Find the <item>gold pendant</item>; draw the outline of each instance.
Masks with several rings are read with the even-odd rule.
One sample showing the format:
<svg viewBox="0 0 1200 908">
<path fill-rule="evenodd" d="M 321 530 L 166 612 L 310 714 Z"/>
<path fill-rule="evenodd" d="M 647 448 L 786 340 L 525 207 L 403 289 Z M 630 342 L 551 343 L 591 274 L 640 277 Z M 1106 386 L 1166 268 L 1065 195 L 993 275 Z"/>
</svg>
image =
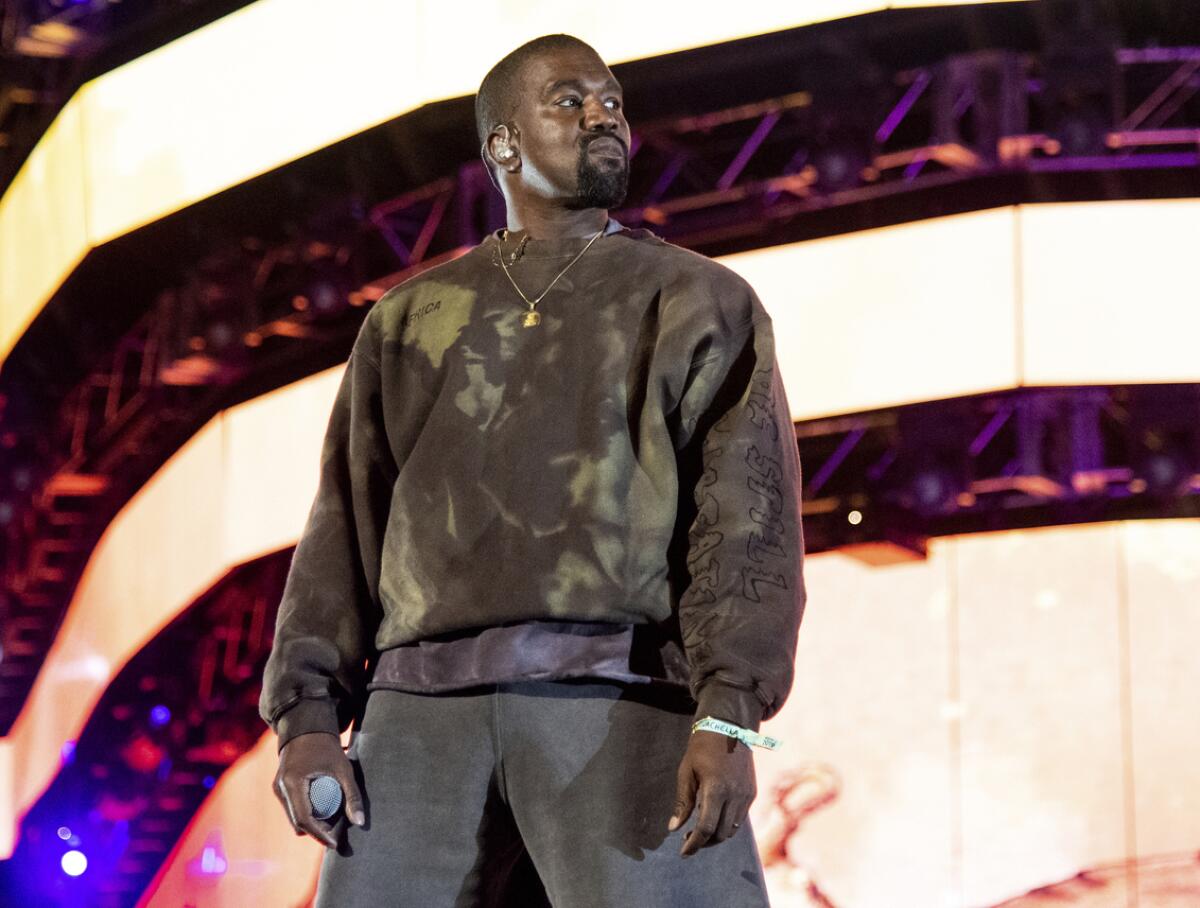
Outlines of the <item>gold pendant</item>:
<svg viewBox="0 0 1200 908">
<path fill-rule="evenodd" d="M 541 319 L 540 314 L 535 310 L 530 310 L 525 315 L 523 321 L 523 327 L 532 327 L 538 325 Z"/>
</svg>

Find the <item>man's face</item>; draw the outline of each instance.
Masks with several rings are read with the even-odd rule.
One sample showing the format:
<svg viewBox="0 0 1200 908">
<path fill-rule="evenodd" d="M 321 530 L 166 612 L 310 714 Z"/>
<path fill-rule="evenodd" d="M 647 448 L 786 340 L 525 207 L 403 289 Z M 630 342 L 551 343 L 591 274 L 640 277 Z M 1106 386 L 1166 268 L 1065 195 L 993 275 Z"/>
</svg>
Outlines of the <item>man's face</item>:
<svg viewBox="0 0 1200 908">
<path fill-rule="evenodd" d="M 562 201 L 571 209 L 593 208 L 610 209 L 622 204 L 628 186 L 630 130 L 623 113 L 623 99 L 620 86 L 601 59 L 581 48 L 542 53 L 525 65 L 522 74 L 522 90 L 514 119 L 519 130 L 522 182 L 535 195 Z"/>
</svg>

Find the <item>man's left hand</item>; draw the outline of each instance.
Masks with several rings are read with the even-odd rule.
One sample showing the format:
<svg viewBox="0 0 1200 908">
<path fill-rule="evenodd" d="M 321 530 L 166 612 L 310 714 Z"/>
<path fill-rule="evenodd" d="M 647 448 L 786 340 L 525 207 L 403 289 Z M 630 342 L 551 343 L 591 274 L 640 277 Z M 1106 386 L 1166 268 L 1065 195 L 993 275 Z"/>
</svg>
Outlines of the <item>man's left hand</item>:
<svg viewBox="0 0 1200 908">
<path fill-rule="evenodd" d="M 751 748 L 736 739 L 718 733 L 701 730 L 693 733 L 677 774 L 677 793 L 675 810 L 667 828 L 672 831 L 684 823 L 696 807 L 698 823 L 685 838 L 680 854 L 687 857 L 707 845 L 716 844 L 732 836 L 745 821 L 757 790 Z"/>
</svg>

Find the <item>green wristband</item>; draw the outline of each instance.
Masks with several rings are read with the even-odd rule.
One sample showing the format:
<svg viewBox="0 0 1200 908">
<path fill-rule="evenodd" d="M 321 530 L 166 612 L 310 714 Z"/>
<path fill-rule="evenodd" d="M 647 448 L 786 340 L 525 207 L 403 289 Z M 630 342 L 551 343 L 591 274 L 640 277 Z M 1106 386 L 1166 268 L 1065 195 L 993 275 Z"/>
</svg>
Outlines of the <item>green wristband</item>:
<svg viewBox="0 0 1200 908">
<path fill-rule="evenodd" d="M 778 749 L 783 744 L 780 740 L 754 732 L 731 723 L 707 715 L 693 724 L 692 731 L 706 730 L 716 732 L 736 739 L 746 744 L 772 750 Z"/>
</svg>

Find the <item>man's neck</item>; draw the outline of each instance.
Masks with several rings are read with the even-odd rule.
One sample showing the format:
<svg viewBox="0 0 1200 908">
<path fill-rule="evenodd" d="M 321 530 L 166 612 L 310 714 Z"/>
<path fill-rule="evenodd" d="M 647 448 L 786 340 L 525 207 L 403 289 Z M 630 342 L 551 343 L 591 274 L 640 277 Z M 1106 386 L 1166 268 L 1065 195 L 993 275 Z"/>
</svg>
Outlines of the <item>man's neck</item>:
<svg viewBox="0 0 1200 908">
<path fill-rule="evenodd" d="M 553 209 L 544 211 L 516 210 L 510 205 L 506 224 L 511 232 L 526 231 L 532 239 L 558 239 L 574 237 L 589 237 L 604 228 L 608 221 L 608 213 L 605 209 L 593 208 L 577 210 Z"/>
</svg>

